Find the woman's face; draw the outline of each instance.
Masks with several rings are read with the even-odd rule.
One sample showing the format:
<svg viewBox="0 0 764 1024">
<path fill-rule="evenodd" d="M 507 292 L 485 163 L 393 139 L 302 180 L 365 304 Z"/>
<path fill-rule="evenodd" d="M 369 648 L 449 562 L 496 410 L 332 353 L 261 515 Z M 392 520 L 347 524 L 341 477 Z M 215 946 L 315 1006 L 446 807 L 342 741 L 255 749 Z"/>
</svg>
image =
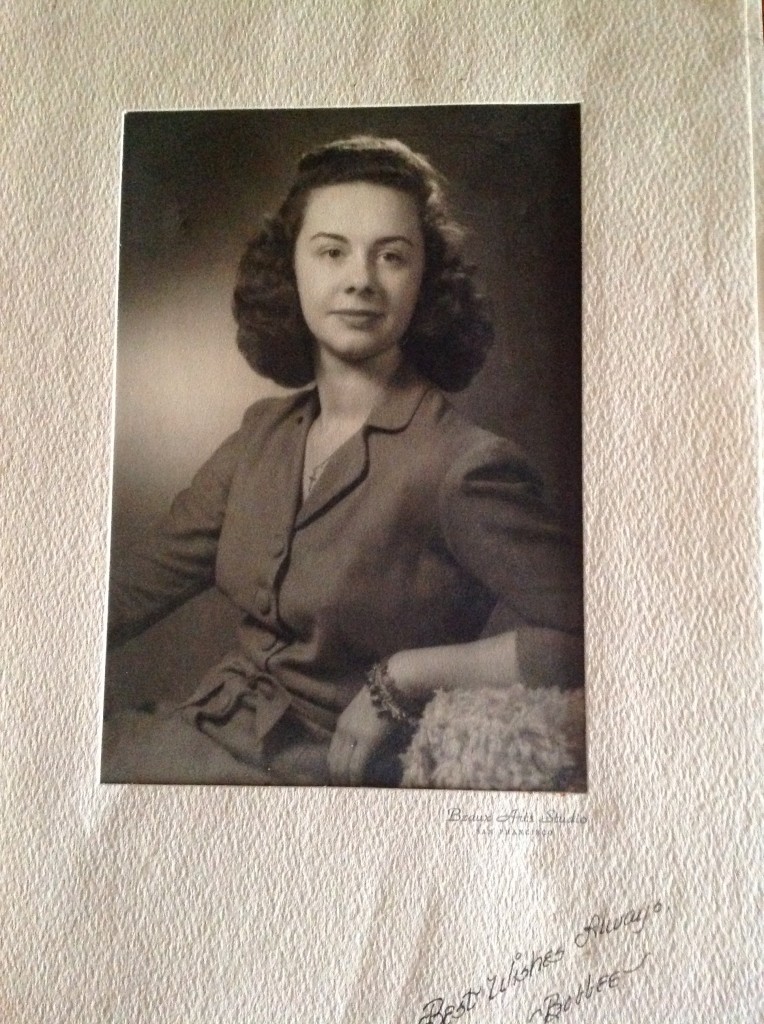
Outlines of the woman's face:
<svg viewBox="0 0 764 1024">
<path fill-rule="evenodd" d="M 365 182 L 351 182 L 316 188 L 308 198 L 301 228 L 295 244 L 294 266 L 302 313 L 316 343 L 318 360 L 337 360 L 346 363 L 396 364 L 400 357 L 399 344 L 409 324 L 417 301 L 424 269 L 424 243 L 416 202 L 410 195 L 389 187 Z"/>
</svg>

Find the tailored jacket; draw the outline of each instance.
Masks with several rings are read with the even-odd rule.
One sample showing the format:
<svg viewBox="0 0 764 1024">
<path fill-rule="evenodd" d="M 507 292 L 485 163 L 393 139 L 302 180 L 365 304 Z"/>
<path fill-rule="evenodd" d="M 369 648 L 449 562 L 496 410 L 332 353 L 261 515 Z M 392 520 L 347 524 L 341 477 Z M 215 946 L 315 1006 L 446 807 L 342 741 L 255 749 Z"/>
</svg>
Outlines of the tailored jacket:
<svg viewBox="0 0 764 1024">
<path fill-rule="evenodd" d="M 301 486 L 306 435 L 319 410 L 317 390 L 257 402 L 247 410 L 241 426 L 209 459 L 133 557 L 113 570 L 109 622 L 110 640 L 119 641 L 137 633 L 203 589 L 216 584 L 242 612 L 237 651 L 210 671 L 188 703 L 222 718 L 243 693 L 255 693 L 262 737 L 290 707 L 328 732 L 363 684 L 365 668 L 400 650 L 477 640 L 498 599 L 511 609 L 522 635 L 539 626 L 576 634 L 582 630 L 581 548 L 562 532 L 544 503 L 540 480 L 514 444 L 475 426 L 452 407 L 439 390 L 407 370 L 399 374 L 360 432 L 336 451 L 303 504 Z"/>
</svg>

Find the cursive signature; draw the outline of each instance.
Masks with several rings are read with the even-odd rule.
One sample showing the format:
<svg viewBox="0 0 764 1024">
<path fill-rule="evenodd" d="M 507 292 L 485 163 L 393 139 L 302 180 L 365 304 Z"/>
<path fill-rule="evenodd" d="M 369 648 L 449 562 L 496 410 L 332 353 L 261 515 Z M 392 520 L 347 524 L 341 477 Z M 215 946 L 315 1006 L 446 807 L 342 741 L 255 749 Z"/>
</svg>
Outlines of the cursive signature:
<svg viewBox="0 0 764 1024">
<path fill-rule="evenodd" d="M 624 976 L 635 973 L 644 967 L 650 954 L 645 952 L 640 962 L 631 968 L 621 968 L 602 975 L 595 981 L 588 972 L 585 981 L 579 984 L 575 993 L 564 995 L 558 992 L 547 993 L 541 1003 L 530 1010 L 526 1020 L 528 1024 L 549 1024 L 560 1019 L 565 1014 L 598 996 L 617 988 Z"/>
<path fill-rule="evenodd" d="M 488 974 L 455 997 L 437 996 L 422 1006 L 415 1024 L 452 1024 L 471 1016 L 476 1009 L 535 987 L 531 982 L 547 976 L 553 967 L 571 959 L 590 943 L 599 943 L 615 933 L 641 934 L 653 916 L 662 914 L 665 905 L 659 900 L 651 900 L 614 915 L 592 914 L 573 936 L 572 943 L 555 943 L 540 952 L 534 949 L 516 952 L 503 970 Z M 524 1024 L 549 1024 L 560 1019 L 571 1011 L 616 989 L 627 976 L 643 969 L 651 953 L 644 952 L 640 961 L 631 967 L 623 967 L 598 974 L 587 973 L 585 979 L 571 992 L 548 991 L 540 1001 L 530 1007 Z"/>
</svg>

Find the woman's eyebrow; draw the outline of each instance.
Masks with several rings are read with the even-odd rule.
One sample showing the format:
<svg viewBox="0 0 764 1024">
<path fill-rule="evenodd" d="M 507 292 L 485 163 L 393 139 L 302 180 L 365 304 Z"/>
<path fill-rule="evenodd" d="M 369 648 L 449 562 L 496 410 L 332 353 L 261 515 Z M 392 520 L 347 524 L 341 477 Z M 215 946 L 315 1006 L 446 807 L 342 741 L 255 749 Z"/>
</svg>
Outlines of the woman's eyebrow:
<svg viewBox="0 0 764 1024">
<path fill-rule="evenodd" d="M 407 237 L 402 235 L 392 235 L 383 237 L 374 240 L 374 245 L 377 246 L 389 244 L 396 242 L 402 242 L 413 248 L 415 247 L 413 241 Z M 323 238 L 346 243 L 349 241 L 347 237 L 340 234 L 330 232 L 320 231 L 309 237 L 311 241 L 318 239 Z"/>
<path fill-rule="evenodd" d="M 390 244 L 396 242 L 401 242 L 406 244 L 413 248 L 414 248 L 414 244 L 412 240 L 406 236 L 400 235 L 393 235 L 391 236 L 386 236 L 376 240 L 375 245 L 381 245 Z"/>
</svg>

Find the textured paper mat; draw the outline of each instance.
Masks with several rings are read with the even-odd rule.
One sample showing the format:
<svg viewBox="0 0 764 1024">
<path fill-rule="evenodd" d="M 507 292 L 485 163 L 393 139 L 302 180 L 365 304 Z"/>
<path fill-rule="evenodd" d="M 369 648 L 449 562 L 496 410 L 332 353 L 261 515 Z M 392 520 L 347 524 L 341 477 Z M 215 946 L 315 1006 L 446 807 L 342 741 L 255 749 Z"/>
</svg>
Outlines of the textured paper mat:
<svg viewBox="0 0 764 1024">
<path fill-rule="evenodd" d="M 750 80 L 760 115 L 760 33 L 756 5 L 730 0 L 632 5 L 607 2 L 297 2 L 11 3 L 0 14 L 3 77 L 2 381 L 2 804 L 3 842 L 0 1013 L 4 1021 L 265 1024 L 467 1020 L 472 1024 L 547 1020 L 749 1024 L 764 1015 L 759 898 L 762 647 L 758 392 Z M 588 795 L 573 797 L 381 792 L 101 787 L 97 784 L 110 471 L 121 114 L 127 108 L 581 101 L 584 193 L 584 421 L 590 778 Z"/>
</svg>

